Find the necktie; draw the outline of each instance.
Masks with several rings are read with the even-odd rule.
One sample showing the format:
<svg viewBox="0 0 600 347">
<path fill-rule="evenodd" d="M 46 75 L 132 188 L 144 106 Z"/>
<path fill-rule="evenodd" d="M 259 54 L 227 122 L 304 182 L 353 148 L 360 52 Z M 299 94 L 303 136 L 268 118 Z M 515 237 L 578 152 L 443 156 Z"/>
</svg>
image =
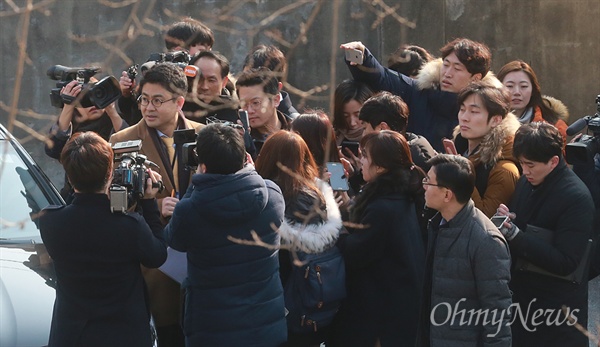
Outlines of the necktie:
<svg viewBox="0 0 600 347">
<path fill-rule="evenodd" d="M 173 159 L 175 156 L 175 151 L 174 142 L 173 138 L 169 137 L 161 137 L 161 138 L 165 145 L 167 149 L 169 157 L 169 164 L 170 166 L 172 162 L 173 164 Z M 173 182 L 175 186 L 175 190 L 178 192 L 179 190 L 177 161 L 176 160 L 173 166 L 173 175 L 175 182 Z"/>
</svg>

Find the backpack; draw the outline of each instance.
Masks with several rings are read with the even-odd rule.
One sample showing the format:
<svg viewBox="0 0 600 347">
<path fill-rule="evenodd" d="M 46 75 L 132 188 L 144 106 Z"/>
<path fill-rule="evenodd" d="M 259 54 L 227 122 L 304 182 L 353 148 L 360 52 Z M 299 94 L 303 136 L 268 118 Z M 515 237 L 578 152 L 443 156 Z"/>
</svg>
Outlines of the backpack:
<svg viewBox="0 0 600 347">
<path fill-rule="evenodd" d="M 284 296 L 285 306 L 288 312 L 286 317 L 288 329 L 295 333 L 303 333 L 316 332 L 320 329 L 330 324 L 338 311 L 342 300 L 346 297 L 345 272 L 345 266 L 341 251 L 334 246 L 318 254 L 312 254 L 297 252 L 296 256 L 303 265 L 299 266 L 294 265 L 291 273 L 284 287 Z"/>
</svg>

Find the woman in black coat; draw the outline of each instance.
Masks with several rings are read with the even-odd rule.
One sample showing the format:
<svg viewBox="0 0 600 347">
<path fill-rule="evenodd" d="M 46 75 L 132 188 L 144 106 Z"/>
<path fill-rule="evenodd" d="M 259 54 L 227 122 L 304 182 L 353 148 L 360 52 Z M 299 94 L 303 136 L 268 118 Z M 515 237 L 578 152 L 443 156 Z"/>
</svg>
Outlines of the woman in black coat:
<svg viewBox="0 0 600 347">
<path fill-rule="evenodd" d="M 341 215 L 331 187 L 325 182 L 318 179 L 319 170 L 306 143 L 298 133 L 281 130 L 267 139 L 256 162 L 256 169 L 263 178 L 273 180 L 280 186 L 285 202 L 285 218 L 277 233 L 281 236 L 282 248 L 279 253 L 280 275 L 286 294 L 286 300 L 292 300 L 300 287 L 294 287 L 293 279 L 299 270 L 303 277 L 305 266 L 294 265 L 294 260 L 301 260 L 304 254 L 317 255 L 323 254 L 334 247 L 342 227 Z M 329 324 L 320 322 L 308 331 L 298 332 L 303 324 L 298 318 L 305 312 L 295 311 L 292 303 L 286 301 L 289 311 L 287 316 L 288 328 L 288 341 L 284 346 L 293 347 L 319 346 L 327 337 Z M 307 115 L 301 115 L 298 120 Z"/>
<path fill-rule="evenodd" d="M 341 235 L 338 244 L 345 258 L 347 278 L 347 298 L 340 311 L 333 339 L 328 345 L 343 346 L 394 346 L 415 345 L 416 333 L 425 263 L 425 255 L 415 205 L 415 198 L 422 193 L 421 181 L 425 174 L 413 164 L 406 139 L 399 133 L 391 131 L 382 131 L 365 135 L 360 143 L 362 155 L 361 161 L 363 178 L 367 183 L 357 198 L 351 212 L 353 227 L 348 229 L 349 233 Z"/>
<path fill-rule="evenodd" d="M 150 314 L 146 303 L 145 286 L 141 271 L 141 265 L 151 268 L 161 267 L 167 256 L 166 246 L 162 240 L 162 229 L 155 197 L 157 190 L 146 186 L 144 198 L 139 201 L 143 205 L 144 217 L 136 213 L 111 213 L 109 198 L 107 194 L 112 176 L 113 153 L 109 144 L 94 132 L 76 133 L 64 147 L 61 157 L 61 162 L 75 190 L 74 199 L 71 205 L 47 207 L 40 216 L 40 233 L 49 254 L 53 260 L 57 279 L 56 296 L 48 346 L 151 346 Z M 157 173 L 150 172 L 152 179 L 157 182 Z"/>
</svg>

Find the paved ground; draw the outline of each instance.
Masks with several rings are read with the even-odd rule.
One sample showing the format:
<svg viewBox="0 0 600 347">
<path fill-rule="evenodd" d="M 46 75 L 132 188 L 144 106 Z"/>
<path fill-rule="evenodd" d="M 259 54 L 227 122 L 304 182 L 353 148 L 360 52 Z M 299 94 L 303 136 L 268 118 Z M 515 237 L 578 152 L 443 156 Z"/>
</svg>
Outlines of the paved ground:
<svg viewBox="0 0 600 347">
<path fill-rule="evenodd" d="M 600 277 L 598 277 L 589 283 L 589 298 L 588 311 L 589 309 L 588 318 L 588 330 L 593 333 L 596 337 L 600 338 Z M 590 341 L 590 347 L 595 347 Z"/>
</svg>

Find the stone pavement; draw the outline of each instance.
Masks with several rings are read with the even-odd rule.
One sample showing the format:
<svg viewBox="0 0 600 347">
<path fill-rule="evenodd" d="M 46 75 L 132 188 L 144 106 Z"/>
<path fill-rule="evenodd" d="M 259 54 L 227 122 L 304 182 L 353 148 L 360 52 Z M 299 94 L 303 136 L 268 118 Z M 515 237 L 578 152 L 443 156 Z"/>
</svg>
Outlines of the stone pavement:
<svg viewBox="0 0 600 347">
<path fill-rule="evenodd" d="M 589 283 L 588 316 L 588 330 L 592 333 L 600 340 L 600 276 Z M 596 347 L 590 342 L 589 347 Z"/>
</svg>

